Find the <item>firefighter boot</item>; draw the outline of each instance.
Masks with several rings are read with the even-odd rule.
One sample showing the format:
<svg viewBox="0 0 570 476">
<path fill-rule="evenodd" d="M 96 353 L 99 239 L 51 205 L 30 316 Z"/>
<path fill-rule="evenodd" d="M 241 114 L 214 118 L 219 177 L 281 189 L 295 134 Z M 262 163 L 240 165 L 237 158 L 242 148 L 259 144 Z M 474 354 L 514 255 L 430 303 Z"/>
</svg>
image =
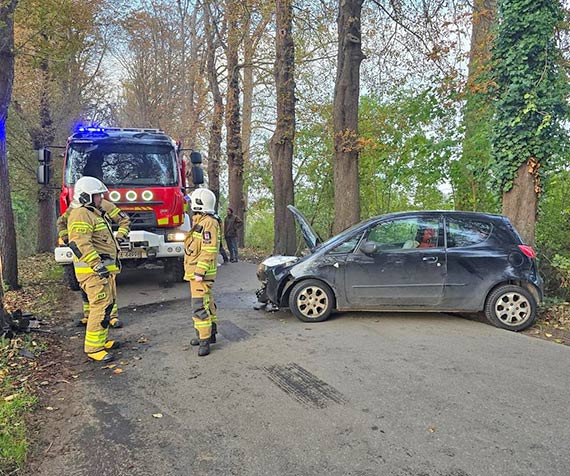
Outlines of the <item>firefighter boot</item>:
<svg viewBox="0 0 570 476">
<path fill-rule="evenodd" d="M 192 346 L 196 346 L 200 345 L 199 334 L 198 330 L 196 330 L 196 337 L 191 339 L 190 343 Z"/>
<path fill-rule="evenodd" d="M 113 340 L 109 340 L 105 342 L 104 346 L 106 350 L 115 349 L 119 349 L 117 348 L 121 347 L 121 343 L 119 341 Z"/>
<path fill-rule="evenodd" d="M 211 334 L 209 341 L 211 344 L 216 343 L 217 325 L 216 323 L 212 323 Z M 198 330 L 197 332 L 196 330 L 196 337 L 191 340 L 190 343 L 192 346 L 196 346 L 200 345 L 199 334 Z"/>
<path fill-rule="evenodd" d="M 123 326 L 122 322 L 116 317 L 112 317 L 110 321 L 110 327 L 115 328 L 122 328 Z"/>
<path fill-rule="evenodd" d="M 97 352 L 87 354 L 88 358 L 98 362 L 108 363 L 114 360 L 114 355 L 110 353 L 109 354 L 106 350 L 102 350 Z"/>
<path fill-rule="evenodd" d="M 199 343 L 198 356 L 205 356 L 209 354 L 210 352 L 210 340 L 208 339 L 203 339 L 205 340 L 200 340 Z"/>
</svg>

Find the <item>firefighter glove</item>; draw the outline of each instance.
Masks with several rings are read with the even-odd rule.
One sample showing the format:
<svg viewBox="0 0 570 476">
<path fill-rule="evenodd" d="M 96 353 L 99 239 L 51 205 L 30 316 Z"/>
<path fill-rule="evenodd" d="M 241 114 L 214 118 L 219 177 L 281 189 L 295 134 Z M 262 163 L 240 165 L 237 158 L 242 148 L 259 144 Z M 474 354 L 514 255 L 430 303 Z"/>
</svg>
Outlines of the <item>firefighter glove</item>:
<svg viewBox="0 0 570 476">
<path fill-rule="evenodd" d="M 93 269 L 98 275 L 101 278 L 109 278 L 110 274 L 110 273 L 107 267 L 101 263 L 98 263 Z"/>
</svg>

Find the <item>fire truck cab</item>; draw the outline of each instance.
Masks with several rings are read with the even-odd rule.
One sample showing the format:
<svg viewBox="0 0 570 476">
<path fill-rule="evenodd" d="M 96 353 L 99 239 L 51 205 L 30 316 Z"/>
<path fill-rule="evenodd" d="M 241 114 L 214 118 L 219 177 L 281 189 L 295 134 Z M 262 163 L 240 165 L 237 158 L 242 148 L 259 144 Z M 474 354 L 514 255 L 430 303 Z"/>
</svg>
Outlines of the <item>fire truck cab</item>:
<svg viewBox="0 0 570 476">
<path fill-rule="evenodd" d="M 179 148 L 176 142 L 162 131 L 156 129 L 79 127 L 68 139 L 64 156 L 62 188 L 59 200 L 61 213 L 65 212 L 73 198 L 74 184 L 81 176 L 91 176 L 99 179 L 110 189 L 106 199 L 111 201 L 129 215 L 131 222 L 131 229 L 128 239 L 122 246 L 119 256 L 124 266 L 134 267 L 154 262 L 164 265 L 166 280 L 177 281 L 183 278 L 184 237 L 191 227 L 190 217 L 186 212 L 186 173 L 184 160 L 179 156 Z M 65 274 L 71 287 L 76 288 L 72 264 L 73 256 L 71 249 L 65 246 L 55 248 L 55 260 L 66 267 Z M 199 153 L 192 152 L 191 157 L 194 181 L 203 182 L 202 170 L 195 171 L 202 160 Z"/>
</svg>

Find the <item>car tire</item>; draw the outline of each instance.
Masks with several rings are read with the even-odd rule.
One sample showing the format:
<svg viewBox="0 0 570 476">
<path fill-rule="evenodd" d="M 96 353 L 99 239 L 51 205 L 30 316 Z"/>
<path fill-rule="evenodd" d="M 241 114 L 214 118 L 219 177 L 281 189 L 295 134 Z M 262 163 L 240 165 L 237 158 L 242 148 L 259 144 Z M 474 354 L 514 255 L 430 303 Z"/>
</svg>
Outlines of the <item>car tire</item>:
<svg viewBox="0 0 570 476">
<path fill-rule="evenodd" d="M 74 267 L 73 265 L 64 265 L 63 267 L 64 279 L 66 283 L 70 290 L 75 291 L 80 291 L 80 286 L 75 274 Z"/>
<path fill-rule="evenodd" d="M 310 279 L 299 282 L 295 285 L 292 290 L 289 297 L 289 307 L 293 314 L 300 320 L 304 322 L 321 322 L 326 320 L 330 315 L 334 306 L 334 296 L 332 290 L 324 282 L 314 279 Z"/>
<path fill-rule="evenodd" d="M 537 304 L 535 299 L 531 293 L 524 288 L 516 285 L 501 285 L 490 293 L 487 299 L 485 307 L 485 314 L 488 321 L 493 325 L 497 327 L 514 331 L 521 331 L 529 327 L 535 322 L 537 315 Z"/>
</svg>

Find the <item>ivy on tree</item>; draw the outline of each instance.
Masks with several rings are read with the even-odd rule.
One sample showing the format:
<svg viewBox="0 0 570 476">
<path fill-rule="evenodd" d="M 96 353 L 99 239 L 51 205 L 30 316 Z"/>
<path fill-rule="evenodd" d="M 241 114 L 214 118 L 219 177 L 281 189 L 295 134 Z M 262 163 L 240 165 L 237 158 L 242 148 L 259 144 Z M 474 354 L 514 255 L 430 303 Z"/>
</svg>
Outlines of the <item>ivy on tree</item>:
<svg viewBox="0 0 570 476">
<path fill-rule="evenodd" d="M 494 162 L 493 167 L 494 179 L 502 192 L 511 190 L 517 171 L 522 164 L 531 162 L 532 172 L 535 176 L 535 191 L 540 192 L 540 178 L 550 170 L 554 160 L 559 158 L 567 138 L 561 124 L 568 111 L 565 100 L 568 93 L 566 74 L 561 66 L 561 56 L 556 43 L 556 28 L 563 19 L 562 2 L 555 0 L 499 0 L 497 40 L 493 52 L 493 74 L 495 101 L 495 114 L 492 137 Z"/>
</svg>

